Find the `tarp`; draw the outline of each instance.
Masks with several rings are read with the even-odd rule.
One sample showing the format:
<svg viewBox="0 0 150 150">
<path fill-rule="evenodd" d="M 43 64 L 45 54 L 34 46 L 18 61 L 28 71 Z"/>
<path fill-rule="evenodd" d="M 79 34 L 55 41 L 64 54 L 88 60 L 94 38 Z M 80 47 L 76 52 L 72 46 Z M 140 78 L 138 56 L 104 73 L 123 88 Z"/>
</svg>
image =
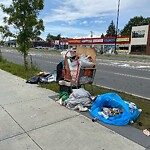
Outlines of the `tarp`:
<svg viewBox="0 0 150 150">
<path fill-rule="evenodd" d="M 123 100 L 122 99 L 118 94 L 114 93 L 107 93 L 105 94 L 99 95 L 93 103 L 91 108 L 90 110 L 90 114 L 95 118 L 105 123 L 121 126 L 122 125 L 127 125 L 132 119 L 132 121 L 136 120 L 140 113 L 140 112 L 136 107 L 132 113 L 131 110 L 128 104 Z M 99 113 L 103 108 L 103 107 L 114 108 L 122 109 L 123 107 L 123 112 L 115 116 L 110 117 L 106 118 Z"/>
</svg>

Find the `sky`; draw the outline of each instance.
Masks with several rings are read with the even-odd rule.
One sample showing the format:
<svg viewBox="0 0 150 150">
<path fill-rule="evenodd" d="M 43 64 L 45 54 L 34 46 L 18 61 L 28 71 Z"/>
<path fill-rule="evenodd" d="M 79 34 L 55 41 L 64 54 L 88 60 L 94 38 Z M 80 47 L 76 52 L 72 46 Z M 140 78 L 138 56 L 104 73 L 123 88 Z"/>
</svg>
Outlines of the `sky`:
<svg viewBox="0 0 150 150">
<path fill-rule="evenodd" d="M 55 35 L 61 34 L 61 37 L 75 38 L 90 37 L 92 31 L 94 37 L 102 36 L 101 35 L 102 33 L 106 35 L 106 31 L 112 20 L 113 20 L 115 25 L 117 24 L 117 18 L 118 2 L 119 0 L 44 0 L 44 8 L 40 13 L 39 18 L 43 19 L 45 28 L 44 32 L 42 32 L 41 37 L 45 40 L 48 33 Z M 130 19 L 136 16 L 150 17 L 150 0 L 120 0 L 119 15 L 118 24 L 118 29 L 123 29 Z M 0 2 L 7 6 L 11 4 L 12 0 L 0 0 Z M 3 25 L 3 20 L 2 22 L 4 15 L 3 13 L 0 9 L 0 25 Z"/>
</svg>

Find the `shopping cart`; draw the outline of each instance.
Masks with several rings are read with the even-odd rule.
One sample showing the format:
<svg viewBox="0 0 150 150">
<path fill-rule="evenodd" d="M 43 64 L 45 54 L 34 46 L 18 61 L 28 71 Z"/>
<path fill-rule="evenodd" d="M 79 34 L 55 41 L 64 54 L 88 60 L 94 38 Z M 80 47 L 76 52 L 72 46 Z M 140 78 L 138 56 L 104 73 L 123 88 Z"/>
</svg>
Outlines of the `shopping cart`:
<svg viewBox="0 0 150 150">
<path fill-rule="evenodd" d="M 94 48 L 89 48 L 81 46 L 78 46 L 76 52 L 75 52 L 71 50 L 66 53 L 64 61 L 64 68 L 63 72 L 64 80 L 67 81 L 71 82 L 72 86 L 74 86 L 78 87 L 85 84 L 91 84 L 93 83 L 96 71 L 96 52 Z M 92 64 L 92 66 L 90 65 L 86 65 L 82 63 L 81 64 L 81 59 L 80 59 L 82 56 L 87 57 L 89 57 L 91 60 L 90 64 Z"/>
</svg>

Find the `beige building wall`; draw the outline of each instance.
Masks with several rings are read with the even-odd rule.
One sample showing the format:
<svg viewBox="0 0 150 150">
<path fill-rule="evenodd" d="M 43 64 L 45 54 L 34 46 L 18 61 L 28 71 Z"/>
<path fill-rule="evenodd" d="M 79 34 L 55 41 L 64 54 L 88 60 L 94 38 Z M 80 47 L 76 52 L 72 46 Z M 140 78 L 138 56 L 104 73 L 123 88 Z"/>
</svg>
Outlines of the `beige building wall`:
<svg viewBox="0 0 150 150">
<path fill-rule="evenodd" d="M 129 52 L 130 54 L 131 50 L 132 45 L 143 45 L 147 46 L 149 29 L 149 25 L 145 25 L 141 26 L 136 26 L 132 27 L 131 36 L 131 42 L 129 48 Z M 144 34 L 145 32 L 144 37 L 134 37 L 133 33 L 134 35 L 134 32 L 144 32 Z"/>
<path fill-rule="evenodd" d="M 143 25 L 145 26 L 140 26 L 132 27 L 131 38 L 131 45 L 146 45 L 147 44 L 148 32 L 149 25 Z M 141 30 L 145 31 L 145 36 L 142 38 L 132 38 L 132 35 L 134 31 L 143 31 Z"/>
</svg>

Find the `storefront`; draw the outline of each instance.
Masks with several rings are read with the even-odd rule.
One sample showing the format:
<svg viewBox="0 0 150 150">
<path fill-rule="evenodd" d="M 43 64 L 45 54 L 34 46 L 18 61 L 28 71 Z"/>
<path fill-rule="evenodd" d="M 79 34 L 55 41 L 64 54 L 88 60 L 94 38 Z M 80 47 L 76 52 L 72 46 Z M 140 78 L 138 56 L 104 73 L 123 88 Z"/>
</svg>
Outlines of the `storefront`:
<svg viewBox="0 0 150 150">
<path fill-rule="evenodd" d="M 69 39 L 68 42 L 68 46 L 69 48 L 73 47 L 77 47 L 75 46 L 80 45 L 88 47 L 94 47 L 98 50 L 108 51 L 110 49 L 114 49 L 115 47 L 115 43 L 117 47 L 117 50 L 124 51 L 122 50 L 127 50 L 128 52 L 129 48 L 130 40 L 130 36 L 119 36 L 121 37 L 117 37 L 117 40 L 115 37 L 111 37 L 97 38 L 89 38 L 73 39 Z"/>
<path fill-rule="evenodd" d="M 136 26 L 132 27 L 132 29 L 131 36 L 124 36 L 112 37 L 94 38 L 87 38 L 69 39 L 64 39 L 57 41 L 57 46 L 59 46 L 59 49 L 69 49 L 78 45 L 89 47 L 94 47 L 98 52 L 102 51 L 105 52 L 113 49 L 114 50 L 116 45 L 116 48 L 117 52 L 122 53 L 133 54 L 137 54 L 150 55 L 150 25 L 146 25 L 142 26 Z"/>
</svg>

